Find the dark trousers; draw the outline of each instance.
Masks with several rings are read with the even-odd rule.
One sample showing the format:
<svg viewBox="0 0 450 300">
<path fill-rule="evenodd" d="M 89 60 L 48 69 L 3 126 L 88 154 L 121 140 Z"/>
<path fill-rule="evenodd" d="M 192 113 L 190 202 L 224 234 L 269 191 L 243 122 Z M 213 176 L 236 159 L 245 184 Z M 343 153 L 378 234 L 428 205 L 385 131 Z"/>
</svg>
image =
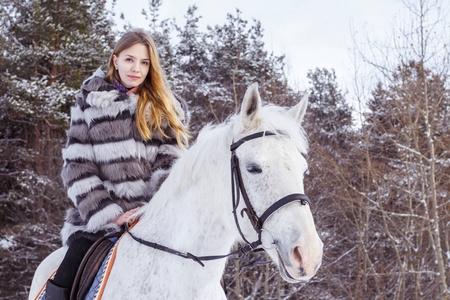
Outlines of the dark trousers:
<svg viewBox="0 0 450 300">
<path fill-rule="evenodd" d="M 67 288 L 71 288 L 77 272 L 80 265 L 85 255 L 94 242 L 87 239 L 81 238 L 73 241 L 69 247 L 67 252 L 65 256 L 54 277 L 53 282 L 56 286 Z"/>
</svg>

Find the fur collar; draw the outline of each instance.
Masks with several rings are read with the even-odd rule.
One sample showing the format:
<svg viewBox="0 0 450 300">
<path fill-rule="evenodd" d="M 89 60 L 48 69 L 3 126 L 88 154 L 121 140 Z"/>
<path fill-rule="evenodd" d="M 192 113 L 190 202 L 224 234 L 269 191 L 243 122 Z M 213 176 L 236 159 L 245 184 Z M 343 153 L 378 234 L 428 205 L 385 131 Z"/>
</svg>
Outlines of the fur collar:
<svg viewBox="0 0 450 300">
<path fill-rule="evenodd" d="M 127 94 L 119 91 L 111 84 L 107 83 L 104 79 L 106 72 L 99 68 L 93 74 L 93 75 L 84 81 L 81 87 L 82 94 L 86 97 L 85 99 L 86 103 L 93 107 L 106 108 L 111 106 L 116 107 L 120 110 L 126 108 L 132 108 L 135 112 L 138 96 L 134 94 Z M 189 115 L 186 101 L 182 98 L 175 96 L 176 99 L 175 104 L 181 121 L 188 127 L 189 122 Z M 150 103 L 147 108 L 146 119 L 149 119 L 148 111 Z"/>
<path fill-rule="evenodd" d="M 127 94 L 120 91 L 115 88 L 114 85 L 107 82 L 104 79 L 106 72 L 105 72 L 99 68 L 92 76 L 83 82 L 81 89 L 83 94 L 86 95 L 86 103 L 93 107 L 103 108 L 114 107 L 120 110 L 127 109 L 134 106 L 134 112 L 136 106 L 137 100 L 137 96 L 133 94 Z"/>
</svg>

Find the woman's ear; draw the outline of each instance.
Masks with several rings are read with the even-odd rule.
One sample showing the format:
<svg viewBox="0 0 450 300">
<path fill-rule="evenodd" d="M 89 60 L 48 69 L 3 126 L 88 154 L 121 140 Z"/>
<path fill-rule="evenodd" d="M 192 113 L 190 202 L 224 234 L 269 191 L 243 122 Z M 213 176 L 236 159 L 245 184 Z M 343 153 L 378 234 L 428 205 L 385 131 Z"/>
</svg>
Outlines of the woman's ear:
<svg viewBox="0 0 450 300">
<path fill-rule="evenodd" d="M 114 53 L 113 55 L 113 59 L 114 67 L 117 68 L 118 66 L 118 58 Z"/>
</svg>

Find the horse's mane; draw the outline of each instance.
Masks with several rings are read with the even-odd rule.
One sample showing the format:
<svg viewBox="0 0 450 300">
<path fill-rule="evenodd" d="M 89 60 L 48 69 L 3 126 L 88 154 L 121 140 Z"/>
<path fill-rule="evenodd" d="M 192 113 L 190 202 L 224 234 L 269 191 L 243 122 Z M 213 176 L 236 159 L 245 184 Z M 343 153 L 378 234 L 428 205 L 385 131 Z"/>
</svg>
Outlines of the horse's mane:
<svg viewBox="0 0 450 300">
<path fill-rule="evenodd" d="M 230 157 L 230 146 L 233 141 L 233 137 L 237 137 L 241 138 L 244 130 L 240 115 L 236 114 L 227 119 L 225 122 L 217 125 L 209 124 L 204 127 L 200 132 L 194 144 L 175 163 L 167 180 L 173 180 L 177 182 L 170 185 L 173 187 L 177 186 L 183 190 L 191 183 L 196 181 L 199 176 L 206 176 L 205 172 L 209 169 L 208 163 L 215 160 L 221 160 L 228 161 Z M 302 154 L 306 154 L 308 150 L 308 144 L 306 136 L 302 127 L 294 119 L 287 116 L 286 109 L 272 105 L 266 105 L 261 108 L 259 115 L 259 121 L 257 126 L 251 129 L 251 133 L 262 131 L 281 131 L 287 135 L 295 144 L 297 148 Z M 191 170 L 187 174 L 186 170 Z"/>
<path fill-rule="evenodd" d="M 174 164 L 168 178 L 165 180 L 175 180 L 174 184 L 171 186 L 178 186 L 181 190 L 186 190 L 187 186 L 196 181 L 198 177 L 208 175 L 205 173 L 209 170 L 207 163 L 213 160 L 227 160 L 227 152 L 229 148 L 229 142 L 232 138 L 230 127 L 232 127 L 232 123 L 228 121 L 217 125 L 211 124 L 207 124 L 200 132 L 195 142 Z M 189 173 L 185 171 L 189 169 Z"/>
</svg>

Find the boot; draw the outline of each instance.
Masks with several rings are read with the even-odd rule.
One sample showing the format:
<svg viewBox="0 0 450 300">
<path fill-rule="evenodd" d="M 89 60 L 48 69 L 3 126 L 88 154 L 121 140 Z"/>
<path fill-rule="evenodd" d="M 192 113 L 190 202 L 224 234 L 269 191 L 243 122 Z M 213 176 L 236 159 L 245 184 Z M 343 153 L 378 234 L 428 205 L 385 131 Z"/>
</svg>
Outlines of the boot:
<svg viewBox="0 0 450 300">
<path fill-rule="evenodd" d="M 70 293 L 71 289 L 69 288 L 64 288 L 56 285 L 52 280 L 48 280 L 47 283 L 46 287 L 45 300 L 69 300 L 70 296 Z"/>
</svg>

